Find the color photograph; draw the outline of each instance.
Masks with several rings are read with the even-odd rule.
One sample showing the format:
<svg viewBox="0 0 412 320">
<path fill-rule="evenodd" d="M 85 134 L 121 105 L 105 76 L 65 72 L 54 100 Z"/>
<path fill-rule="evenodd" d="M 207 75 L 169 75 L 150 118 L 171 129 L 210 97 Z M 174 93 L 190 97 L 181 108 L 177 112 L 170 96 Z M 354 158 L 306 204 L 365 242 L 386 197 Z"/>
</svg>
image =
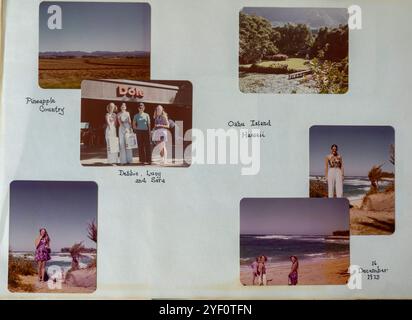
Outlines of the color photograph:
<svg viewBox="0 0 412 320">
<path fill-rule="evenodd" d="M 392 234 L 395 229 L 395 132 L 392 126 L 312 126 L 310 130 L 310 197 L 331 198 L 335 197 L 339 198 L 344 197 L 350 201 L 351 235 L 383 235 Z"/>
<path fill-rule="evenodd" d="M 308 94 L 342 94 L 348 92 L 349 38 L 347 8 L 281 8 L 259 7 L 246 7 L 241 10 L 239 18 L 239 87 L 241 92 L 246 93 Z"/>
<path fill-rule="evenodd" d="M 9 241 L 8 288 L 10 292 L 47 293 L 91 293 L 96 290 L 97 274 L 97 221 L 98 189 L 96 183 L 92 182 L 40 181 L 13 181 L 10 186 L 10 218 Z"/>
<path fill-rule="evenodd" d="M 57 2 L 45 1 L 40 4 L 39 33 L 39 87 L 46 89 L 79 89 L 83 79 L 117 79 L 146 80 L 150 78 L 151 13 L 149 4 L 145 3 L 78 2 Z"/>
<path fill-rule="evenodd" d="M 189 81 L 145 81 L 105 80 L 97 81 L 93 80 L 82 82 L 80 161 L 83 166 L 140 166 L 163 167 L 190 167 L 191 157 L 192 101 L 193 90 L 192 85 Z"/>
<path fill-rule="evenodd" d="M 287 285 L 291 286 L 300 285 L 345 285 L 350 277 L 348 271 L 350 264 L 349 215 L 348 199 L 275 198 L 243 198 L 240 203 L 240 281 L 245 286 Z"/>
</svg>

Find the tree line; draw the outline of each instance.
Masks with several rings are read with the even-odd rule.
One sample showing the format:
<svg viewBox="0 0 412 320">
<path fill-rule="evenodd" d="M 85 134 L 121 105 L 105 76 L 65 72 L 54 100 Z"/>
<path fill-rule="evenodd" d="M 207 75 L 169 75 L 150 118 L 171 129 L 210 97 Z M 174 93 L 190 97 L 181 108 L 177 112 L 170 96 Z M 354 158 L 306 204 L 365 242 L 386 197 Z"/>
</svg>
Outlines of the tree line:
<svg viewBox="0 0 412 320">
<path fill-rule="evenodd" d="M 240 37 L 239 60 L 240 64 L 248 64 L 255 63 L 265 60 L 283 60 L 284 56 L 311 59 L 315 58 L 337 62 L 347 57 L 348 53 L 348 26 L 344 25 L 334 28 L 323 27 L 319 29 L 311 29 L 305 24 L 294 24 L 288 23 L 282 26 L 275 27 L 266 19 L 259 16 L 240 13 Z"/>
</svg>

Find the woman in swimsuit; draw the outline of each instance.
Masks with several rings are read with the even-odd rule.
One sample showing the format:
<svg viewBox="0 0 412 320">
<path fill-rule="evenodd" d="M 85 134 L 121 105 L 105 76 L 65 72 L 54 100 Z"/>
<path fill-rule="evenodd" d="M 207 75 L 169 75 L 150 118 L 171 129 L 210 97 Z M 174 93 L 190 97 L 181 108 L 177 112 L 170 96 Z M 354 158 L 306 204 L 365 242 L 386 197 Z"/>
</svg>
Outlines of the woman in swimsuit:
<svg viewBox="0 0 412 320">
<path fill-rule="evenodd" d="M 298 260 L 296 256 L 291 256 L 290 259 L 292 262 L 291 271 L 288 276 L 289 280 L 289 285 L 297 285 L 298 281 L 298 269 L 299 265 Z"/>
</svg>

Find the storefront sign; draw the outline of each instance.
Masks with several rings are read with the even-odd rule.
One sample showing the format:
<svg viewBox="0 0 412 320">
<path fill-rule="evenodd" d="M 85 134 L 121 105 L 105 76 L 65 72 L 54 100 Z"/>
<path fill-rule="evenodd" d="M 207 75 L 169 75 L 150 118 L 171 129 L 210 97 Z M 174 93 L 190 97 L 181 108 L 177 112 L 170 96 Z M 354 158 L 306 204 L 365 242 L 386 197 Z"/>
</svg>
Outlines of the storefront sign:
<svg viewBox="0 0 412 320">
<path fill-rule="evenodd" d="M 144 93 L 142 89 L 140 89 L 137 87 L 126 85 L 119 85 L 117 88 L 117 97 L 122 97 L 126 96 L 130 98 L 136 98 L 141 99 L 144 97 Z"/>
</svg>

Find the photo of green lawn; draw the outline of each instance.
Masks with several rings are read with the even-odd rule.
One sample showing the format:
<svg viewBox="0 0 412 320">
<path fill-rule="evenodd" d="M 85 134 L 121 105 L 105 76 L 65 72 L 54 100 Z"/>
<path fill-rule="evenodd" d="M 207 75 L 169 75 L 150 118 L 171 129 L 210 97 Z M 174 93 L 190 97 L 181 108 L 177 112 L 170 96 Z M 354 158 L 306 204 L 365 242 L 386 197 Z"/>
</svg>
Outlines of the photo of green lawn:
<svg viewBox="0 0 412 320">
<path fill-rule="evenodd" d="M 242 93 L 316 93 L 339 94 L 348 92 L 348 55 L 349 47 L 348 42 L 349 36 L 346 9 L 322 8 L 265 8 L 245 8 L 240 12 L 239 23 L 239 88 Z"/>
</svg>

